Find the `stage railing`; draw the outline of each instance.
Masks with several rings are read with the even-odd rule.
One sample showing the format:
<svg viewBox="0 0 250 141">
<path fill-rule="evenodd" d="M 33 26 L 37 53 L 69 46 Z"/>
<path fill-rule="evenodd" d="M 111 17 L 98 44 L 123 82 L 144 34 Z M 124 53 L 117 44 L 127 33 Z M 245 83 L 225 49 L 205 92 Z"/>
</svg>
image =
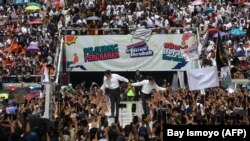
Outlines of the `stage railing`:
<svg viewBox="0 0 250 141">
<path fill-rule="evenodd" d="M 61 28 L 62 34 L 71 35 L 120 35 L 133 34 L 136 29 L 139 29 L 137 28 L 129 28 L 125 29 L 121 28 L 95 28 L 97 29 L 89 28 L 79 27 L 77 27 L 73 28 Z M 152 34 L 179 34 L 183 32 L 190 31 L 192 31 L 192 33 L 197 33 L 197 27 L 186 28 L 180 27 L 171 27 L 169 28 L 146 28 L 152 30 Z M 91 32 L 95 32 L 94 34 Z"/>
</svg>

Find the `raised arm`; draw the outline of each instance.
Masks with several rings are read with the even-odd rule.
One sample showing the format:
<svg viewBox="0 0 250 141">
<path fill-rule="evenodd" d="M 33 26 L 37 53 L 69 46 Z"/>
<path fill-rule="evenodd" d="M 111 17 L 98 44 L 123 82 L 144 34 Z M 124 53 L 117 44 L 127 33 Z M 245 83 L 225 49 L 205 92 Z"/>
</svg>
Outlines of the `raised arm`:
<svg viewBox="0 0 250 141">
<path fill-rule="evenodd" d="M 156 83 L 156 91 L 166 91 L 168 89 L 158 86 Z"/>
<path fill-rule="evenodd" d="M 101 89 L 104 93 L 106 86 L 106 77 L 103 78 L 103 83 L 101 87 Z"/>
<path fill-rule="evenodd" d="M 120 82 L 121 81 L 128 83 L 130 81 L 128 79 L 122 76 L 118 75 L 117 74 L 117 78 Z"/>
<path fill-rule="evenodd" d="M 138 82 L 130 84 L 133 86 L 141 86 L 146 84 L 147 82 L 148 84 L 148 80 L 145 80 Z"/>
</svg>

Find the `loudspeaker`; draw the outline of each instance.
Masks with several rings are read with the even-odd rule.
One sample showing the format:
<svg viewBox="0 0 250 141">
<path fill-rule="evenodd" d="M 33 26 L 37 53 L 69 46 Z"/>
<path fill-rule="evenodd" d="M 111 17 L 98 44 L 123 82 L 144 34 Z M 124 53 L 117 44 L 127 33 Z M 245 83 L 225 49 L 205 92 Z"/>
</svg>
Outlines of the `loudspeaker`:
<svg viewBox="0 0 250 141">
<path fill-rule="evenodd" d="M 133 102 L 131 110 L 133 114 L 134 113 L 136 112 L 136 104 L 134 103 Z"/>
</svg>

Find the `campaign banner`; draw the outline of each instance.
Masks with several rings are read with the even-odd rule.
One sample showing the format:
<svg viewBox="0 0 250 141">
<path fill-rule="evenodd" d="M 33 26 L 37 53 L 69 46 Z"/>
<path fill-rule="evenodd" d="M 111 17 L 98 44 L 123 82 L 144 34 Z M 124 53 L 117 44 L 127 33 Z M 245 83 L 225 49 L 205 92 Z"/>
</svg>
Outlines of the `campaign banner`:
<svg viewBox="0 0 250 141">
<path fill-rule="evenodd" d="M 221 70 L 221 86 L 225 88 L 226 88 L 232 84 L 232 80 L 231 76 L 230 67 L 222 67 Z"/>
<path fill-rule="evenodd" d="M 145 41 L 138 39 L 134 39 L 132 35 L 108 35 L 90 36 L 92 35 L 83 36 L 67 35 L 65 38 L 65 44 L 67 67 L 67 71 L 103 71 L 109 69 L 113 71 L 134 71 L 138 69 L 142 71 L 160 71 L 183 70 L 191 69 L 193 64 L 192 61 L 186 61 L 183 56 L 185 51 L 197 43 L 195 41 L 195 36 L 192 34 L 187 36 L 186 34 L 159 34 L 157 35 L 151 35 L 149 40 Z"/>
</svg>

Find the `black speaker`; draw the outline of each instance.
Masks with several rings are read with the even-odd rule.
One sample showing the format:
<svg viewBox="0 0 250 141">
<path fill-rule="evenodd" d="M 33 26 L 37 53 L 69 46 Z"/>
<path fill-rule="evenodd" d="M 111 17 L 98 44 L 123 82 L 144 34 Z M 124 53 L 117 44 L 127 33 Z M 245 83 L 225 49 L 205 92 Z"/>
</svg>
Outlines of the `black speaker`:
<svg viewBox="0 0 250 141">
<path fill-rule="evenodd" d="M 134 113 L 136 112 L 136 104 L 134 103 L 133 102 L 131 110 L 133 114 Z"/>
</svg>

